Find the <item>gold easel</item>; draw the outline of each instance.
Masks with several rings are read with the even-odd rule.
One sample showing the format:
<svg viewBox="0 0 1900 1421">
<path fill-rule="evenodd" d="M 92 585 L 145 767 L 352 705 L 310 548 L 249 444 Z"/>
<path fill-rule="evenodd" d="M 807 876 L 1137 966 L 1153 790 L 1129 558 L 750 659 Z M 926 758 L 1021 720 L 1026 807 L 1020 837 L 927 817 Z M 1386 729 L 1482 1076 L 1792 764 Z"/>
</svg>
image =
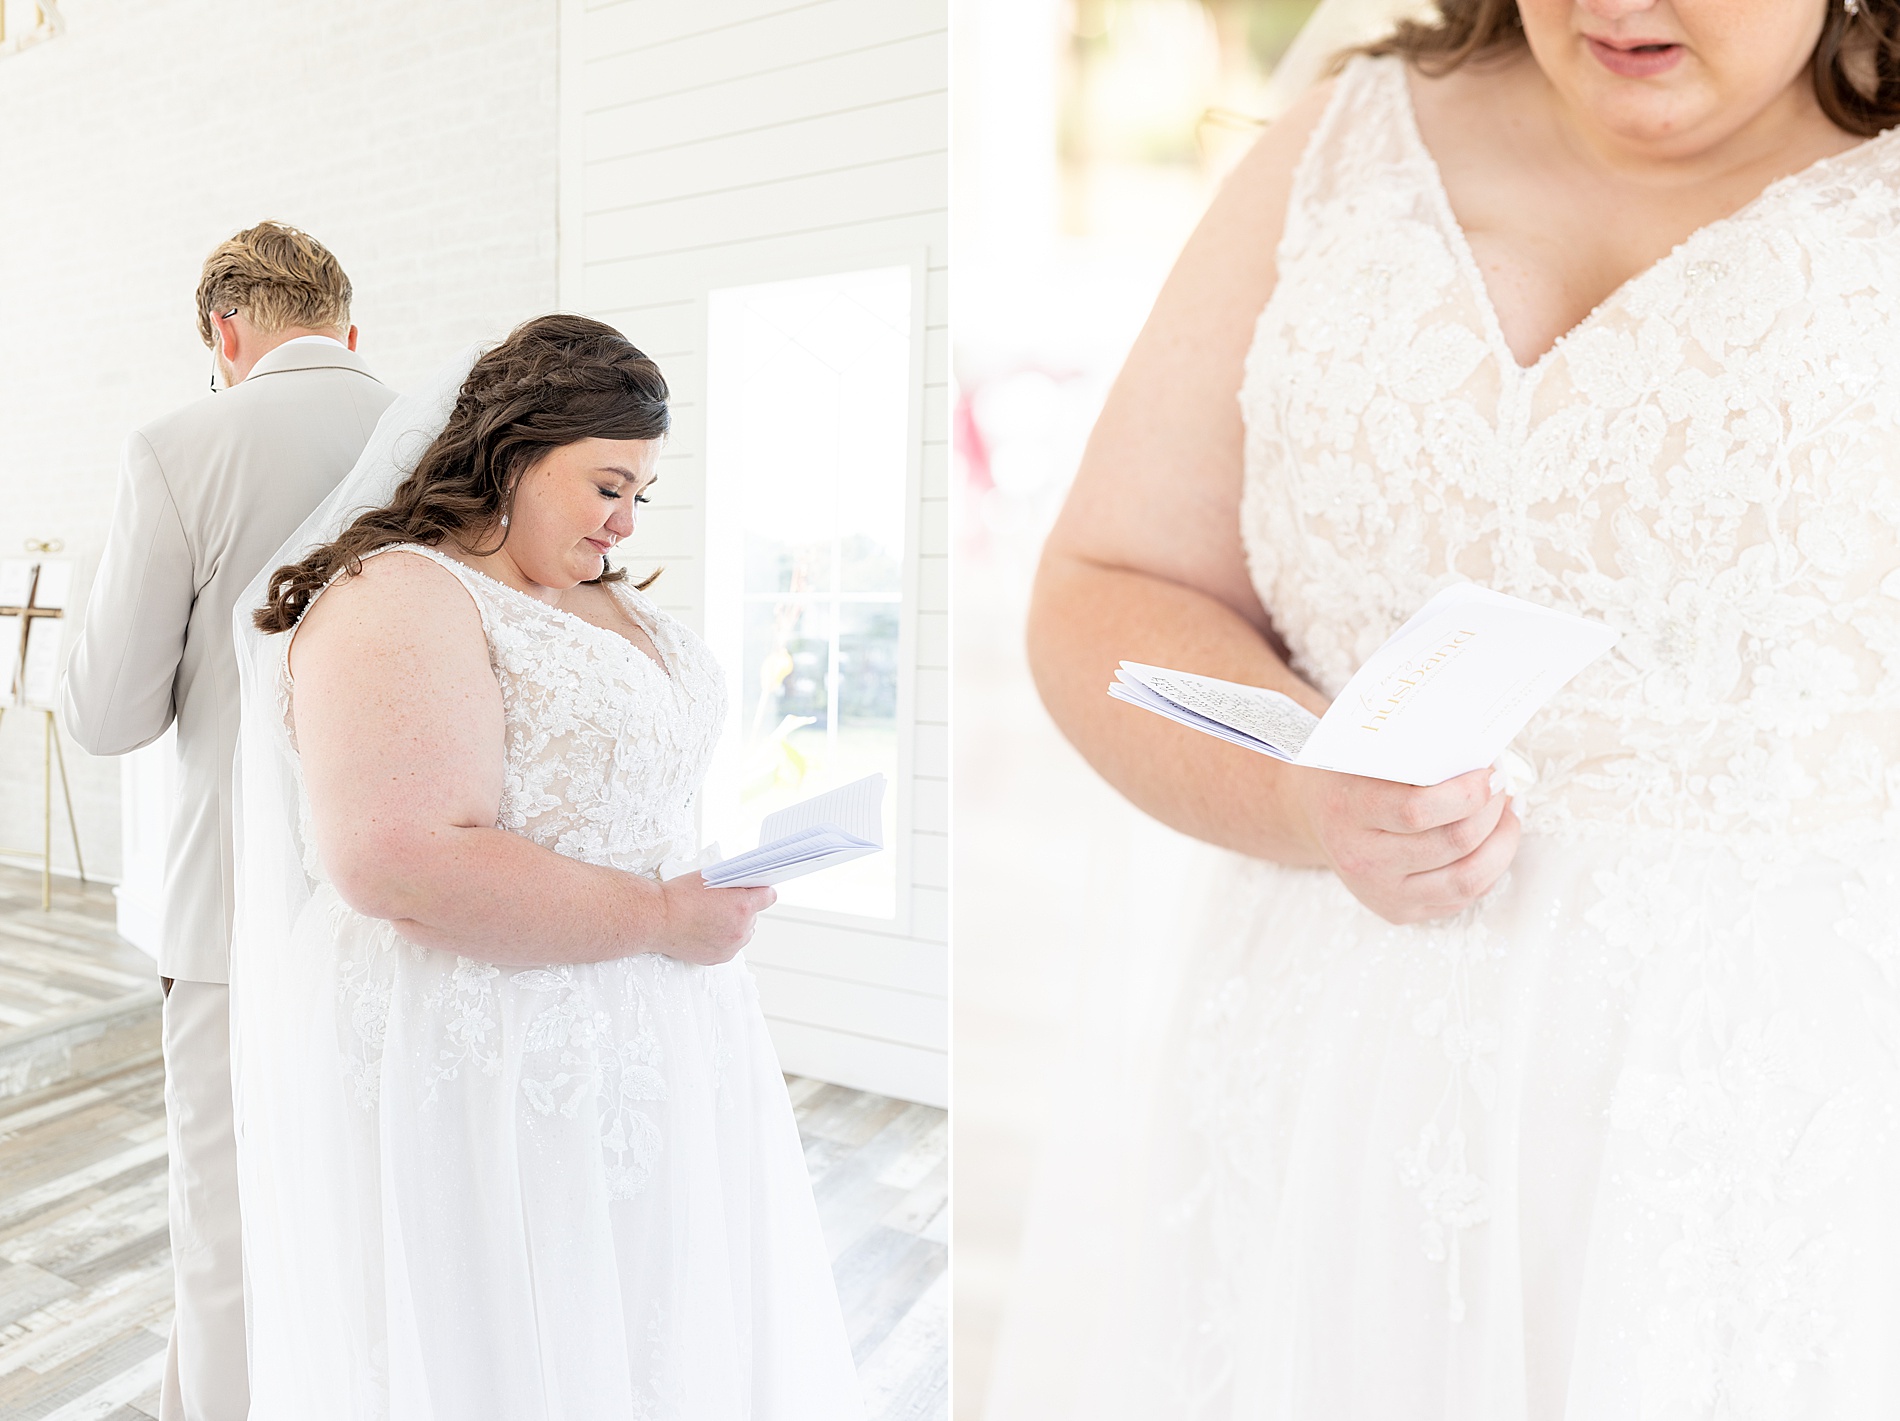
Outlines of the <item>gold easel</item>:
<svg viewBox="0 0 1900 1421">
<path fill-rule="evenodd" d="M 31 632 L 36 621 L 63 617 L 63 609 L 37 606 L 41 565 L 36 563 L 32 568 L 27 595 L 22 606 L 0 606 L 0 616 L 17 615 L 20 619 L 20 631 L 13 680 L 0 704 L 0 723 L 10 702 L 14 709 L 35 710 L 44 716 L 43 807 L 42 878 L 42 911 L 51 910 L 52 780 L 56 764 L 81 884 L 86 880 L 65 762 L 53 710 L 24 706 L 26 657 Z M 49 553 L 61 551 L 60 542 L 29 539 L 25 549 L 30 553 Z M 31 851 L 0 850 L 31 858 Z"/>
</svg>

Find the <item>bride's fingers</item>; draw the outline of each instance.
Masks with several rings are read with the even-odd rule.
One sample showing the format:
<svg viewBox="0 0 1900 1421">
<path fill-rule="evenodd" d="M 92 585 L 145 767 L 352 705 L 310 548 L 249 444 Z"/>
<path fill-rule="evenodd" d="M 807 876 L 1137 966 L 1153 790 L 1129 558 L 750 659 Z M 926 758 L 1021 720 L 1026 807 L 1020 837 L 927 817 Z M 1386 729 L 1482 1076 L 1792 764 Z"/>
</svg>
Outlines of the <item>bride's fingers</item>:
<svg viewBox="0 0 1900 1421">
<path fill-rule="evenodd" d="M 1479 811 L 1493 796 L 1490 768 L 1482 768 L 1455 777 L 1435 786 L 1419 787 L 1383 781 L 1358 780 L 1353 788 L 1361 796 L 1364 821 L 1371 827 L 1395 834 L 1415 834 L 1458 823 Z"/>
<path fill-rule="evenodd" d="M 1448 865 L 1408 876 L 1404 882 L 1405 896 L 1429 910 L 1422 917 L 1445 916 L 1456 912 L 1485 895 L 1508 870 L 1519 845 L 1520 825 L 1515 814 L 1506 809 L 1500 816 L 1494 829 L 1475 850 Z"/>
<path fill-rule="evenodd" d="M 1393 855 L 1393 862 L 1400 873 L 1414 875 L 1450 866 L 1465 858 L 1486 842 L 1496 828 L 1509 802 L 1509 797 L 1501 793 L 1493 796 L 1474 813 L 1453 823 L 1412 834 L 1382 834 L 1382 850 Z"/>
</svg>

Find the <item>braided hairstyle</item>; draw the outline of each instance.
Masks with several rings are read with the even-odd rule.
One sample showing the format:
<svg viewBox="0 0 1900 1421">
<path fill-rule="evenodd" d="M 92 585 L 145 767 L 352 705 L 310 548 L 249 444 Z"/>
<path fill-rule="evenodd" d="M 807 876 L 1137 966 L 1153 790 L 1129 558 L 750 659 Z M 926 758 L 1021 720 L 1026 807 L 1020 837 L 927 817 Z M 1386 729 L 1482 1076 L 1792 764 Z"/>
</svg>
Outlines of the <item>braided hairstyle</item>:
<svg viewBox="0 0 1900 1421">
<path fill-rule="evenodd" d="M 1823 0 L 1829 8 L 1808 68 L 1819 107 L 1839 129 L 1869 138 L 1900 122 L 1900 0 L 1860 0 L 1851 12 L 1841 0 Z M 1402 21 L 1391 36 L 1349 53 L 1398 54 L 1428 75 L 1442 75 L 1475 60 L 1502 56 L 1525 42 L 1517 0 L 1440 0 L 1434 18 Z"/>
<path fill-rule="evenodd" d="M 609 325 L 577 315 L 554 314 L 528 320 L 475 362 L 462 386 L 448 421 L 386 506 L 361 513 L 335 540 L 271 574 L 265 605 L 254 612 L 254 624 L 267 634 L 290 630 L 322 589 L 341 572 L 358 573 L 363 556 L 394 543 L 417 543 L 434 547 L 451 540 L 479 556 L 499 550 L 508 535 L 502 518 L 511 511 L 521 474 L 554 449 L 589 438 L 648 440 L 664 437 L 669 427 L 668 388 L 656 364 Z M 623 580 L 625 570 L 604 570 L 596 582 Z M 493 547 L 473 546 L 487 537 L 497 537 Z"/>
</svg>

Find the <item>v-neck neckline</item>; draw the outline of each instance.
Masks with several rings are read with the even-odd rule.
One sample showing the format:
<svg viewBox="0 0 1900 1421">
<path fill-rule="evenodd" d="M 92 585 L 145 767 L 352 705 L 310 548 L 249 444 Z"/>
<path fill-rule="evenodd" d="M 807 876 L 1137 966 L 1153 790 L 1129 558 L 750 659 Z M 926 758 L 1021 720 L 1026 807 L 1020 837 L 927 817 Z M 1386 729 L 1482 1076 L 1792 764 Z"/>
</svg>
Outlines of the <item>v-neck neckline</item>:
<svg viewBox="0 0 1900 1421">
<path fill-rule="evenodd" d="M 630 638 L 593 622 L 555 604 L 546 602 L 438 549 L 430 549 L 463 569 L 523 601 L 590 631 L 609 638 L 631 651 L 642 661 L 650 665 L 668 681 L 677 684 L 675 669 L 655 630 L 633 598 L 623 596 L 614 584 L 606 584 L 613 599 L 629 612 L 630 618 L 652 642 L 654 653 L 650 655 Z"/>
<path fill-rule="evenodd" d="M 1639 287 L 1673 266 L 1691 246 L 1739 220 L 1806 179 L 1900 132 L 1900 127 L 1891 128 L 1838 152 L 1825 155 L 1768 183 L 1753 197 L 1734 210 L 1694 228 L 1665 253 L 1618 284 L 1529 364 L 1521 363 L 1504 334 L 1499 314 L 1466 232 L 1451 203 L 1441 169 L 1419 128 L 1410 75 L 1402 61 L 1392 60 L 1392 67 L 1399 90 L 1404 137 L 1426 180 L 1426 185 L 1456 262 L 1471 289 L 1489 340 L 1511 379 L 1527 382 L 1540 375 L 1572 341 L 1598 323 L 1601 317 Z"/>
</svg>

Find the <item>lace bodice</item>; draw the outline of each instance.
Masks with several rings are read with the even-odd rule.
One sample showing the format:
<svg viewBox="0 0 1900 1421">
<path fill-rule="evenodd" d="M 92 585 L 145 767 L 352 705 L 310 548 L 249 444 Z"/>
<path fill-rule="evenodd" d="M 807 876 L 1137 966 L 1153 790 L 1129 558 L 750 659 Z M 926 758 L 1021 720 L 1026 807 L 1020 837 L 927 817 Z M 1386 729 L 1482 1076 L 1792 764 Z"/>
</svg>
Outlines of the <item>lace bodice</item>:
<svg viewBox="0 0 1900 1421">
<path fill-rule="evenodd" d="M 651 875 L 670 857 L 690 857 L 695 847 L 694 799 L 708 767 L 724 716 L 724 687 L 717 664 L 704 644 L 627 583 L 608 584 L 630 616 L 646 631 L 665 664 L 657 663 L 621 636 L 526 595 L 428 547 L 402 545 L 444 566 L 464 584 L 479 611 L 503 702 L 505 767 L 497 825 L 570 857 Z M 318 881 L 325 879 L 305 822 L 305 869 Z"/>
<path fill-rule="evenodd" d="M 1778 182 L 1738 213 L 1705 227 L 1617 291 L 1529 368 L 1513 359 L 1415 120 L 1401 63 L 1360 59 L 1346 69 L 1295 178 L 1273 296 L 1260 316 L 1240 396 L 1247 428 L 1242 528 L 1253 581 L 1302 674 L 1335 695 L 1361 661 L 1435 590 L 1460 578 L 1610 623 L 1622 639 L 1533 720 L 1517 743 L 1540 774 L 1521 806 L 1533 831 L 1658 829 L 1700 838 L 1862 837 L 1900 821 L 1900 354 L 1900 141 L 1890 132 Z"/>
<path fill-rule="evenodd" d="M 683 1421 L 862 1417 L 851 1354 L 783 1078 L 745 958 L 698 964 L 663 938 L 587 962 L 525 944 L 526 964 L 419 943 L 394 921 L 356 911 L 313 855 L 294 735 L 246 791 L 266 802 L 240 924 L 232 980 L 235 1135 L 246 1197 L 247 1315 L 259 1413 L 299 1421 L 415 1415 L 414 1396 L 435 1416 Z M 405 546 L 456 576 L 477 608 L 502 709 L 497 827 L 573 858 L 646 875 L 695 847 L 694 803 L 723 721 L 724 682 L 706 646 L 623 582 L 608 587 L 658 655 L 428 549 Z M 251 706 L 272 689 L 288 694 L 288 637 L 250 638 Z M 398 407 L 419 434 L 456 387 L 436 381 L 437 398 Z M 301 812 L 304 878 L 286 861 L 291 788 Z M 246 719 L 249 736 L 291 734 L 291 722 L 268 713 Z"/>
</svg>

